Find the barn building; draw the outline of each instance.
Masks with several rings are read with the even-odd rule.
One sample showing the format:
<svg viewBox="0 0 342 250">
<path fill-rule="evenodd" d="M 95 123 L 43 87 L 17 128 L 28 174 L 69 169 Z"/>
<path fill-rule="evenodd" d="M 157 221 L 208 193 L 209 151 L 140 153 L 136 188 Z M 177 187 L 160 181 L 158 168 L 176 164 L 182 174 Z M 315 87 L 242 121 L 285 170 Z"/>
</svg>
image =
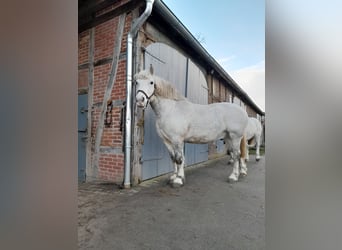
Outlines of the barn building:
<svg viewBox="0 0 342 250">
<path fill-rule="evenodd" d="M 248 114 L 261 120 L 265 114 L 201 45 L 161 0 L 79 0 L 79 40 L 78 69 L 79 73 L 78 84 L 78 115 L 79 159 L 78 168 L 79 180 L 104 180 L 122 184 L 126 187 L 169 172 L 173 169 L 167 150 L 157 135 L 154 122 L 154 115 L 150 107 L 143 111 L 135 107 L 135 90 L 131 80 L 133 75 L 152 64 L 155 74 L 175 84 L 179 92 L 195 103 L 233 102 L 245 108 Z M 223 143 L 219 141 L 202 145 L 185 144 L 185 157 L 187 166 L 204 161 L 223 153 Z"/>
</svg>

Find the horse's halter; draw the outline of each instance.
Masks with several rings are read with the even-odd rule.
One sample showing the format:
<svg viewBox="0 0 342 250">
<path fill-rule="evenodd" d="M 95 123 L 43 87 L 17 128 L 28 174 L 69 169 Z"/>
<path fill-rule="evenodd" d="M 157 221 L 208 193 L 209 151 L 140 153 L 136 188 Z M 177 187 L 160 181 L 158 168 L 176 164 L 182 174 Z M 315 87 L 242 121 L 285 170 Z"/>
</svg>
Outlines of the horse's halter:
<svg viewBox="0 0 342 250">
<path fill-rule="evenodd" d="M 138 90 L 137 93 L 141 92 L 146 98 L 147 100 L 145 107 L 142 109 L 146 109 L 150 101 L 150 99 L 154 94 L 154 90 L 153 93 L 149 96 L 142 90 Z"/>
</svg>

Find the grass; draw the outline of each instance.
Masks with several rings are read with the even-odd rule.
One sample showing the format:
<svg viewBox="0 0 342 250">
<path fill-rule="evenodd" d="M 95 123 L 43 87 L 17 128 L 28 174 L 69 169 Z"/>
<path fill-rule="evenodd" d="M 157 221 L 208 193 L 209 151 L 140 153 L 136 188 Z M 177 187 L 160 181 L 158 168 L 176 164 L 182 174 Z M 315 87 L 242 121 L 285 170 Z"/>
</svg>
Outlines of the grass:
<svg viewBox="0 0 342 250">
<path fill-rule="evenodd" d="M 256 151 L 254 148 L 250 148 L 249 150 L 249 154 L 251 155 L 255 155 Z M 265 153 L 265 148 L 266 147 L 262 146 L 260 148 L 260 155 L 264 155 Z"/>
</svg>

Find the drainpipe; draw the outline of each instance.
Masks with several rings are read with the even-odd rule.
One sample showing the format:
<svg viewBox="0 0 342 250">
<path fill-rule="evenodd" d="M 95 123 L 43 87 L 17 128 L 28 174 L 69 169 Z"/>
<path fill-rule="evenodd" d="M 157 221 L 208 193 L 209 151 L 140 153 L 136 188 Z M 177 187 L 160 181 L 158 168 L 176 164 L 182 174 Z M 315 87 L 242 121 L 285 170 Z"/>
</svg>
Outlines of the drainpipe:
<svg viewBox="0 0 342 250">
<path fill-rule="evenodd" d="M 131 151 L 132 145 L 131 147 L 132 121 L 132 74 L 133 52 L 133 40 L 137 34 L 138 31 L 142 25 L 150 15 L 152 11 L 152 7 L 155 0 L 146 0 L 146 7 L 144 13 L 134 22 L 132 27 L 127 37 L 127 43 L 126 66 L 126 112 L 125 135 L 125 159 L 124 182 L 124 187 L 129 189 L 131 184 L 130 181 L 130 175 L 131 155 Z"/>
</svg>

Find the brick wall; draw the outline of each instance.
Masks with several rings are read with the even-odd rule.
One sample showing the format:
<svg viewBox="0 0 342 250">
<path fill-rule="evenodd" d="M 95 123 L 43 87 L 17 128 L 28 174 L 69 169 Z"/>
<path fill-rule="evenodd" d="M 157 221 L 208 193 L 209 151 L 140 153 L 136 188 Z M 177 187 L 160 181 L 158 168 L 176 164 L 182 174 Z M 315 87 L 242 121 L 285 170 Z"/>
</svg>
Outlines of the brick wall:
<svg viewBox="0 0 342 250">
<path fill-rule="evenodd" d="M 255 117 L 256 118 L 257 117 L 257 113 L 249 106 L 247 105 L 246 111 L 249 117 Z"/>
<path fill-rule="evenodd" d="M 102 180 L 111 181 L 118 183 L 122 183 L 124 172 L 124 153 L 122 152 L 124 135 L 120 128 L 120 122 L 122 103 L 125 99 L 126 91 L 126 63 L 125 56 L 127 35 L 131 25 L 132 16 L 129 14 L 126 18 L 124 33 L 122 41 L 121 53 L 114 85 L 111 95 L 111 99 L 114 104 L 112 111 L 112 123 L 109 127 L 104 127 L 100 148 L 100 152 L 98 178 Z M 93 144 L 95 140 L 94 137 L 97 126 L 104 94 L 108 81 L 111 68 L 111 60 L 113 53 L 115 38 L 119 16 L 96 26 L 95 29 L 94 60 L 96 64 L 104 59 L 109 59 L 106 62 L 94 67 L 93 102 L 91 135 Z M 78 83 L 79 89 L 87 89 L 88 85 L 88 68 L 83 65 L 88 64 L 89 42 L 90 32 L 88 30 L 79 34 L 79 53 L 78 58 L 79 66 L 83 66 L 79 70 L 79 78 Z"/>
<path fill-rule="evenodd" d="M 123 170 L 123 166 L 122 162 L 124 161 L 124 155 L 122 154 L 108 154 L 102 153 L 99 160 L 99 174 L 98 178 L 102 180 L 111 181 L 118 183 L 122 183 Z"/>
<path fill-rule="evenodd" d="M 223 82 L 220 82 L 219 86 L 220 92 L 220 102 L 225 102 L 226 100 L 226 87 L 225 87 Z"/>
<path fill-rule="evenodd" d="M 219 79 L 218 81 L 215 77 L 213 80 L 213 84 L 212 88 L 213 100 L 212 98 L 213 103 L 218 102 L 220 102 L 220 84 Z"/>
<path fill-rule="evenodd" d="M 81 65 L 88 62 L 89 40 L 89 30 L 88 30 L 79 34 L 78 41 L 78 64 Z"/>
</svg>

